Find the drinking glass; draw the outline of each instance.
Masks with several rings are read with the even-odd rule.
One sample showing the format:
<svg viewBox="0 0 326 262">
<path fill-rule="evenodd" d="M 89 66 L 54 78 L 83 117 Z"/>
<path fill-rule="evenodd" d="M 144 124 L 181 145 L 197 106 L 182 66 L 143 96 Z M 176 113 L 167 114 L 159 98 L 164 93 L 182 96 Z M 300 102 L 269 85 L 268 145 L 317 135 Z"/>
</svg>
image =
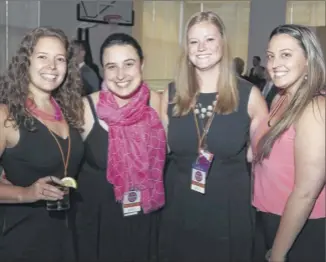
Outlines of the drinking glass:
<svg viewBox="0 0 326 262">
<path fill-rule="evenodd" d="M 64 194 L 63 199 L 58 200 L 54 201 L 46 201 L 46 209 L 49 211 L 59 211 L 68 210 L 70 207 L 70 189 L 71 188 L 60 185 L 59 185 L 56 183 L 52 182 L 48 184 L 50 184 L 56 187 L 60 190 L 64 192 Z"/>
</svg>

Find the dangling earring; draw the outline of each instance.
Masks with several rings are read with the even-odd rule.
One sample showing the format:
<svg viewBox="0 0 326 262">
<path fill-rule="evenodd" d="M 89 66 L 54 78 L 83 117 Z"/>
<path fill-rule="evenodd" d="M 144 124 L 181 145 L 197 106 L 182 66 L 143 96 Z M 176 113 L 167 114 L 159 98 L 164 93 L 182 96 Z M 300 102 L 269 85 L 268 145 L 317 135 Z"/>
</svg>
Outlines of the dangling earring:
<svg viewBox="0 0 326 262">
<path fill-rule="evenodd" d="M 308 78 L 308 76 L 306 74 L 304 77 L 304 80 L 307 80 Z"/>
</svg>

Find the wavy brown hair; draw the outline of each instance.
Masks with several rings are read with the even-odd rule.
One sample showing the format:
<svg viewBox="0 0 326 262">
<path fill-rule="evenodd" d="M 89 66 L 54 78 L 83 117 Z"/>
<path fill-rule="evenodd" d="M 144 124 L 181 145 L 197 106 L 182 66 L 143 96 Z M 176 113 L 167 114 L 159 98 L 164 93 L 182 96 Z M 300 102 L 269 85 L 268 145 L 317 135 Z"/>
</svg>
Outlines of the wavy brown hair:
<svg viewBox="0 0 326 262">
<path fill-rule="evenodd" d="M 174 110 L 174 116 L 182 116 L 188 114 L 196 100 L 199 93 L 199 87 L 195 67 L 188 58 L 188 33 L 191 27 L 202 22 L 209 22 L 218 28 L 222 38 L 222 57 L 220 62 L 220 71 L 218 83 L 216 83 L 216 89 L 219 93 L 218 100 L 216 107 L 216 112 L 220 114 L 228 114 L 236 111 L 238 107 L 239 97 L 237 83 L 233 68 L 233 62 L 226 32 L 226 28 L 221 18 L 216 13 L 209 11 L 205 12 L 200 12 L 193 15 L 189 20 L 186 26 L 184 41 L 184 46 L 180 58 L 179 67 L 177 71 L 177 75 L 175 80 L 176 92 L 173 103 L 175 103 Z"/>
<path fill-rule="evenodd" d="M 307 73 L 306 78 L 301 83 L 290 102 L 281 119 L 276 122 L 270 129 L 260 140 L 257 146 L 257 153 L 255 157 L 255 162 L 261 162 L 263 159 L 268 157 L 275 142 L 286 130 L 298 120 L 307 106 L 312 102 L 314 102 L 314 98 L 318 95 L 324 95 L 325 87 L 326 83 L 325 74 L 326 73 L 325 62 L 320 44 L 315 34 L 308 28 L 304 26 L 290 24 L 292 25 L 283 25 L 279 26 L 273 30 L 270 36 L 270 40 L 275 36 L 281 34 L 285 34 L 295 38 L 303 51 L 307 60 Z M 320 110 L 325 110 L 324 108 Z"/>
<path fill-rule="evenodd" d="M 35 129 L 34 122 L 35 120 L 26 108 L 25 103 L 29 93 L 29 87 L 30 79 L 29 74 L 30 58 L 39 39 L 45 37 L 56 37 L 62 42 L 66 50 L 67 68 L 67 72 L 63 83 L 52 93 L 53 97 L 60 106 L 64 116 L 69 125 L 80 130 L 84 122 L 84 108 L 81 93 L 82 89 L 79 71 L 75 58 L 75 52 L 73 47 L 69 42 L 67 37 L 62 30 L 49 27 L 38 27 L 25 35 L 22 40 L 16 53 L 13 57 L 7 69 L 0 78 L 0 103 L 6 105 L 9 113 L 6 122 L 11 121 L 16 129 L 23 126 L 29 130 Z"/>
</svg>

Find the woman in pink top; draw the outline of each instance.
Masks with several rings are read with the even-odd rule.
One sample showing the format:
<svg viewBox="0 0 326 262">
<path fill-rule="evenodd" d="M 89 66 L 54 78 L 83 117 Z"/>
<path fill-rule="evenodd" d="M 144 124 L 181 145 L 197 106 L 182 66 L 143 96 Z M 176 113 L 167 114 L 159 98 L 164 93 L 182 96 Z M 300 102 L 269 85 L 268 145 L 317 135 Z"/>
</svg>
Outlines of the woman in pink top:
<svg viewBox="0 0 326 262">
<path fill-rule="evenodd" d="M 267 69 L 274 83 L 280 90 L 279 94 L 275 97 L 269 118 L 262 122 L 255 134 L 252 144 L 254 155 L 254 181 L 253 204 L 258 211 L 258 222 L 261 222 L 266 246 L 267 256 L 270 262 L 281 262 L 285 261 L 296 262 L 318 262 L 325 261 L 325 175 L 325 98 L 324 94 L 325 82 L 325 63 L 320 45 L 315 35 L 307 27 L 296 25 L 282 25 L 272 31 L 267 51 Z"/>
</svg>

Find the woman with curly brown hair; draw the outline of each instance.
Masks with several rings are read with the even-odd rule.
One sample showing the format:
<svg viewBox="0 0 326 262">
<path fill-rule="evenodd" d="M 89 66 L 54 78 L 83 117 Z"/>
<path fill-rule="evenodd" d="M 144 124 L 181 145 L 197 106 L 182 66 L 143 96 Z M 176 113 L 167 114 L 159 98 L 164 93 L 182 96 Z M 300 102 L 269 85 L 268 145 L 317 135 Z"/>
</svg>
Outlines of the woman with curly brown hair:
<svg viewBox="0 0 326 262">
<path fill-rule="evenodd" d="M 61 191 L 57 185 L 63 185 L 61 178 L 65 176 L 74 177 L 77 173 L 83 154 L 83 143 L 79 132 L 83 124 L 83 107 L 79 75 L 72 48 L 62 30 L 45 27 L 41 27 L 33 30 L 24 37 L 6 72 L 0 79 L 0 160 L 6 174 L 6 179 L 11 183 L 0 183 L 0 253 L 1 261 L 12 262 L 34 261 L 71 262 L 75 260 L 71 226 L 71 216 L 69 210 L 69 191 Z M 67 205 L 60 207 L 59 202 Z"/>
</svg>

